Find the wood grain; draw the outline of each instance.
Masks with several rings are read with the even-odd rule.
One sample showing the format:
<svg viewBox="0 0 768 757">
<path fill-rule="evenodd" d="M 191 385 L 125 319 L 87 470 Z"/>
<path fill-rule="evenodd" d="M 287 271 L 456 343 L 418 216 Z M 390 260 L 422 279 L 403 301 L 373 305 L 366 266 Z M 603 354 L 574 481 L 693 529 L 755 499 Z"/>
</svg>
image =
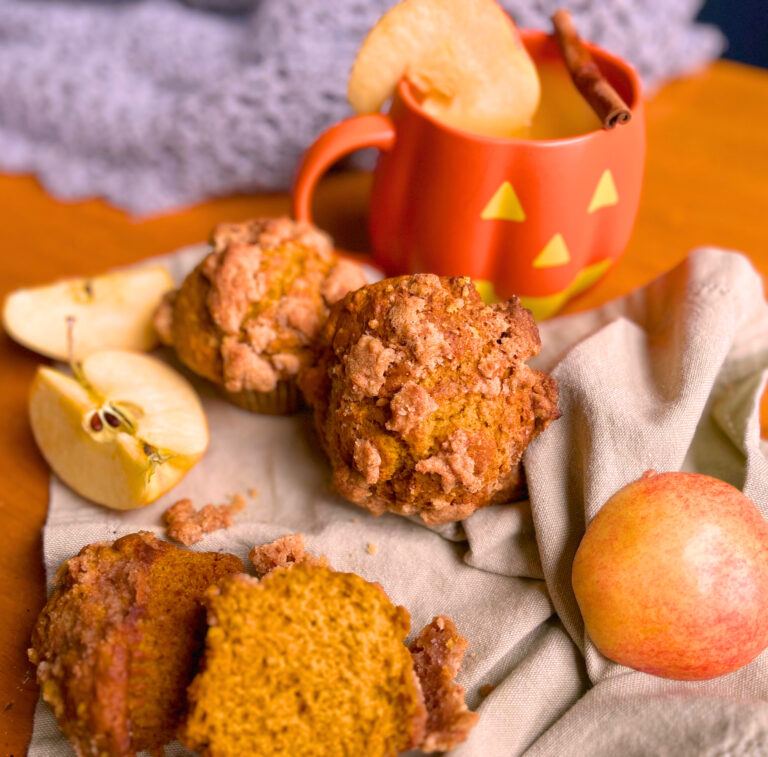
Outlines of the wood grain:
<svg viewBox="0 0 768 757">
<path fill-rule="evenodd" d="M 764 191 L 768 168 L 768 140 L 764 134 L 768 116 L 768 72 L 721 61 L 699 75 L 667 85 L 648 104 L 648 161 L 643 195 L 635 233 L 623 259 L 603 281 L 568 306 L 569 311 L 590 307 L 633 289 L 679 262 L 693 246 L 710 243 L 743 250 L 764 276 L 768 276 L 768 192 Z M 215 200 L 171 215 L 136 221 L 100 201 L 61 203 L 49 197 L 31 177 L 0 177 L 0 296 L 19 286 L 47 282 L 63 275 L 93 274 L 204 239 L 216 222 L 287 212 L 289 203 L 286 195 L 241 196 Z M 3 580 L 0 610 L 0 754 L 21 756 L 26 750 L 37 691 L 25 653 L 32 623 L 44 600 L 44 580 L 41 561 L 41 532 L 47 505 L 48 472 L 35 447 L 26 418 L 26 393 L 39 358 L 13 343 L 0 334 L 0 414 L 4 425 L 0 440 L 0 574 Z M 341 248 L 364 251 L 366 244 L 364 217 L 370 178 L 365 174 L 338 173 L 327 178 L 319 188 L 315 220 L 335 236 Z M 763 401 L 763 430 L 768 429 L 768 404 Z"/>
</svg>

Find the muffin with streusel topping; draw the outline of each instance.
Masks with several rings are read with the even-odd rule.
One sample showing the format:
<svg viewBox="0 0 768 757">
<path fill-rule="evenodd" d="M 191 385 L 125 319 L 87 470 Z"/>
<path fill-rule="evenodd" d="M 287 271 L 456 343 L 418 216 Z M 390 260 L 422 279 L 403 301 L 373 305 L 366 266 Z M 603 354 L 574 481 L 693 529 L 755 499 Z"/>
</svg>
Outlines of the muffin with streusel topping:
<svg viewBox="0 0 768 757">
<path fill-rule="evenodd" d="M 168 294 L 155 315 L 155 326 L 164 343 L 174 347 L 181 361 L 197 373 L 216 383 L 227 397 L 237 405 L 256 412 L 280 414 L 295 411 L 301 402 L 295 376 L 312 358 L 311 344 L 328 314 L 330 306 L 350 291 L 364 285 L 365 279 L 359 265 L 336 257 L 329 237 L 311 225 L 284 217 L 220 224 L 212 234 L 212 250 L 186 279 L 179 290 Z"/>
<path fill-rule="evenodd" d="M 415 748 L 427 753 L 451 749 L 467 739 L 479 716 L 467 708 L 464 689 L 454 681 L 468 644 L 449 617 L 437 615 L 407 648 L 403 642 L 410 629 L 410 615 L 404 607 L 394 605 L 381 587 L 351 573 L 345 573 L 306 560 L 274 566 L 259 580 L 243 575 L 223 579 L 206 594 L 209 627 L 201 670 L 188 688 L 189 714 L 178 735 L 182 744 L 207 756 L 230 757 L 261 755 L 272 757 L 304 757 L 324 755 L 363 755 L 367 757 L 392 757 Z"/>
<path fill-rule="evenodd" d="M 205 613 L 202 602 L 205 591 L 220 578 L 243 571 L 242 561 L 234 555 L 214 552 L 195 552 L 170 545 L 148 532 L 138 532 L 109 543 L 93 543 L 62 564 L 55 576 L 56 586 L 35 624 L 29 658 L 35 665 L 43 699 L 52 707 L 62 730 L 78 755 L 108 755 L 112 757 L 133 757 L 144 749 L 162 755 L 162 746 L 173 740 L 186 712 L 188 686 L 196 673 L 206 631 Z"/>
<path fill-rule="evenodd" d="M 538 330 L 531 314 L 515 299 L 486 306 L 469 279 L 420 274 L 383 280 L 348 294 L 335 305 L 318 338 L 316 360 L 302 371 L 299 381 L 309 404 L 313 406 L 319 435 L 332 463 L 334 485 L 343 496 L 377 514 L 388 510 L 404 514 L 418 514 L 426 524 L 439 524 L 458 520 L 487 505 L 510 500 L 521 488 L 521 457 L 529 442 L 559 416 L 556 379 L 525 365 L 540 349 Z"/>
</svg>

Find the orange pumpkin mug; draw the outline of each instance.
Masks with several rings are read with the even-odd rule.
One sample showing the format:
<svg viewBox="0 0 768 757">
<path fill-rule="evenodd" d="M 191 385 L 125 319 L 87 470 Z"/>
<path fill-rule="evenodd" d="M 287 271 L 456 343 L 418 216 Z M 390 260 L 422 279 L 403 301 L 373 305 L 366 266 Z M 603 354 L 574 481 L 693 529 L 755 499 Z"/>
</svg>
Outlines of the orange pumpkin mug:
<svg viewBox="0 0 768 757">
<path fill-rule="evenodd" d="M 293 213 L 298 220 L 311 220 L 311 195 L 321 175 L 342 156 L 359 148 L 376 147 L 380 152 L 373 179 L 368 220 L 374 261 L 390 275 L 417 272 L 471 276 L 486 297 L 506 299 L 515 293 L 538 319 L 555 314 L 568 299 L 592 285 L 622 254 L 630 238 L 639 201 L 645 157 L 645 125 L 639 77 L 629 64 L 594 46 L 587 45 L 604 75 L 629 105 L 633 116 L 630 122 L 609 131 L 601 129 L 574 136 L 555 139 L 494 138 L 474 134 L 446 125 L 424 112 L 409 82 L 400 81 L 389 113 L 352 117 L 330 128 L 309 148 L 299 169 L 293 193 Z M 560 57 L 554 38 L 542 32 L 521 31 L 523 42 L 537 64 Z"/>
</svg>

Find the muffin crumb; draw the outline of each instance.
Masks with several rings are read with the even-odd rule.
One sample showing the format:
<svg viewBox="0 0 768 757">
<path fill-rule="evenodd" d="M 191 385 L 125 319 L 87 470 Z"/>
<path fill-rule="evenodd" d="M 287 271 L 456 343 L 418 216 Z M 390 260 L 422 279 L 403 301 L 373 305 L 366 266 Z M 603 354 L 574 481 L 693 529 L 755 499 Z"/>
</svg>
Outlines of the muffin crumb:
<svg viewBox="0 0 768 757">
<path fill-rule="evenodd" d="M 484 698 L 488 696 L 497 687 L 493 684 L 484 684 L 479 688 L 478 692 L 480 696 Z"/>
<path fill-rule="evenodd" d="M 166 533 L 168 537 L 185 545 L 190 546 L 201 541 L 205 534 L 218 530 L 231 527 L 233 523 L 233 515 L 243 510 L 246 505 L 245 497 L 241 494 L 232 495 L 230 503 L 217 505 L 208 504 L 199 510 L 195 509 L 192 500 L 185 498 L 178 501 L 164 512 L 162 517 L 166 527 Z"/>
<path fill-rule="evenodd" d="M 298 564 L 306 564 L 312 566 L 330 567 L 325 556 L 316 557 L 306 552 L 303 533 L 296 533 L 287 535 L 267 544 L 254 546 L 249 553 L 249 558 L 260 578 L 277 569 L 286 569 Z"/>
<path fill-rule="evenodd" d="M 366 549 L 367 553 L 371 555 L 375 554 L 378 550 L 378 546 L 374 543 L 370 541 L 367 545 Z"/>
<path fill-rule="evenodd" d="M 375 397 L 385 380 L 385 375 L 391 364 L 397 360 L 398 356 L 396 350 L 384 346 L 380 339 L 364 334 L 356 344 L 352 346 L 346 359 L 348 373 L 350 380 L 357 390 L 366 396 Z"/>
<path fill-rule="evenodd" d="M 448 751 L 464 741 L 478 720 L 478 714 L 469 710 L 465 701 L 465 689 L 453 681 L 461 668 L 462 658 L 469 644 L 459 633 L 453 621 L 448 616 L 437 616 L 421 632 L 409 648 L 414 662 L 414 668 L 420 681 L 427 709 L 427 722 L 426 735 L 419 747 L 423 752 Z"/>
<path fill-rule="evenodd" d="M 355 466 L 359 472 L 363 475 L 367 484 L 375 484 L 378 480 L 382 458 L 377 448 L 370 440 L 364 439 L 356 439 L 354 449 L 354 456 Z"/>
</svg>

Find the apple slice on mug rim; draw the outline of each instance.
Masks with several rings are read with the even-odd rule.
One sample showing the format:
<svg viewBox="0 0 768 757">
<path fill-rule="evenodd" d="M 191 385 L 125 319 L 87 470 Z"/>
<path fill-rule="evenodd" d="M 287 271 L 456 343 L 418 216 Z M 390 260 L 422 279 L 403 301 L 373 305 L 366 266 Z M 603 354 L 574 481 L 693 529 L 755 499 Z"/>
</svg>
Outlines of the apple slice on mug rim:
<svg viewBox="0 0 768 757">
<path fill-rule="evenodd" d="M 538 106 L 540 89 L 536 68 L 523 43 L 514 22 L 495 0 L 403 0 L 387 12 L 370 31 L 357 54 L 348 83 L 348 100 L 357 113 L 374 113 L 393 94 L 399 81 L 405 76 L 422 94 L 422 108 L 440 121 L 472 132 L 494 136 L 509 136 L 529 125 Z"/>
</svg>

